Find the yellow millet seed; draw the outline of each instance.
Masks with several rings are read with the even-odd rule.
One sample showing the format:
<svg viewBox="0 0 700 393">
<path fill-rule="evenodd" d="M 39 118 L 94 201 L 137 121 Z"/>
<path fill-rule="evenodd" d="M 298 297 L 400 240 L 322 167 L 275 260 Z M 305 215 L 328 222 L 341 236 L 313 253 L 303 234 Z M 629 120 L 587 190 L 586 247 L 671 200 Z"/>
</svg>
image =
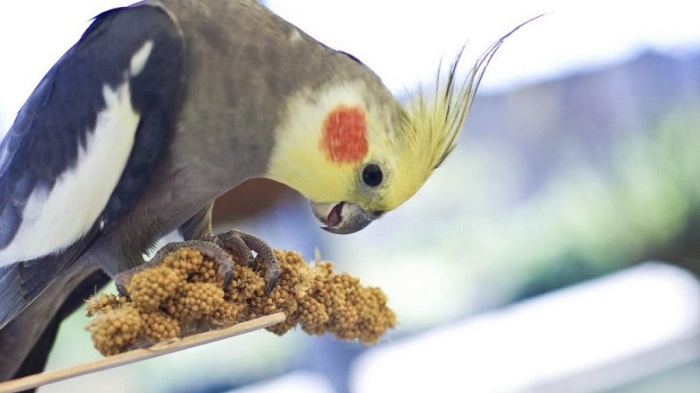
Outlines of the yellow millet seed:
<svg viewBox="0 0 700 393">
<path fill-rule="evenodd" d="M 133 277 L 127 286 L 127 290 L 134 304 L 140 309 L 150 311 L 155 310 L 170 297 L 176 295 L 181 281 L 177 274 L 171 269 L 162 265 L 152 268 L 143 270 Z"/>
<path fill-rule="evenodd" d="M 140 334 L 142 321 L 136 308 L 126 305 L 104 314 L 100 314 L 92 320 L 91 320 L 86 329 L 91 332 L 94 346 L 105 356 L 122 352 L 127 349 L 136 341 Z"/>
<path fill-rule="evenodd" d="M 88 316 L 92 316 L 98 313 L 104 313 L 108 312 L 112 310 L 120 305 L 120 300 L 116 295 L 112 294 L 101 294 L 96 297 L 94 296 L 88 299 L 86 303 L 86 312 Z"/>
<path fill-rule="evenodd" d="M 210 319 L 212 323 L 220 325 L 227 324 L 232 324 L 236 322 L 245 309 L 245 305 L 226 301 L 222 304 L 210 315 Z"/>
<path fill-rule="evenodd" d="M 209 283 L 186 283 L 183 289 L 182 294 L 184 301 L 179 303 L 183 306 L 178 317 L 182 320 L 190 321 L 200 319 L 211 314 L 224 303 L 224 292 L 220 285 Z"/>
<path fill-rule="evenodd" d="M 396 317 L 386 304 L 386 296 L 377 288 L 363 288 L 357 278 L 344 274 L 335 274 L 331 262 L 321 262 L 308 265 L 298 252 L 273 250 L 279 262 L 280 274 L 276 288 L 267 296 L 262 295 L 267 285 L 264 278 L 264 264 L 260 257 L 256 258 L 253 268 L 234 263 L 232 283 L 223 289 L 218 265 L 208 257 L 203 257 L 199 251 L 187 248 L 180 248 L 166 256 L 161 264 L 136 272 L 127 286 L 131 298 L 112 295 L 101 295 L 88 300 L 87 312 L 95 317 L 86 327 L 92 334 L 94 345 L 104 354 L 115 354 L 134 347 L 220 326 L 241 322 L 280 311 L 287 315 L 285 322 L 266 328 L 271 332 L 281 335 L 299 325 L 304 332 L 317 335 L 330 333 L 341 339 L 358 339 L 365 343 L 375 343 L 387 329 L 396 326 Z M 231 254 L 233 260 L 238 260 L 238 256 Z"/>
<path fill-rule="evenodd" d="M 324 305 L 313 298 L 314 297 L 307 296 L 299 301 L 299 308 L 297 311 L 297 319 L 303 330 L 311 334 L 320 335 L 326 333 L 326 324 L 329 320 L 329 315 Z"/>
<path fill-rule="evenodd" d="M 204 259 L 199 266 L 196 272 L 190 275 L 189 282 L 194 282 L 196 283 L 201 282 L 218 283 L 223 284 L 223 278 L 218 273 L 216 267 L 216 263 L 213 261 L 208 259 Z"/>
<path fill-rule="evenodd" d="M 148 339 L 157 342 L 177 337 L 180 335 L 180 327 L 178 321 L 162 312 L 158 311 L 152 312 L 142 312 L 140 316 L 143 322 L 143 335 Z"/>
<path fill-rule="evenodd" d="M 162 264 L 169 267 L 173 268 L 179 276 L 185 279 L 198 272 L 204 259 L 200 252 L 186 247 L 178 249 L 167 255 Z"/>
<path fill-rule="evenodd" d="M 256 296 L 256 293 L 262 294 L 266 284 L 263 278 L 258 275 L 251 269 L 236 263 L 234 267 L 233 277 L 231 282 L 225 292 L 232 302 L 241 303 L 252 297 Z"/>
<path fill-rule="evenodd" d="M 297 325 L 297 321 L 288 317 L 284 322 L 274 325 L 267 327 L 266 330 L 272 333 L 280 336 L 285 334 L 292 329 Z"/>
</svg>

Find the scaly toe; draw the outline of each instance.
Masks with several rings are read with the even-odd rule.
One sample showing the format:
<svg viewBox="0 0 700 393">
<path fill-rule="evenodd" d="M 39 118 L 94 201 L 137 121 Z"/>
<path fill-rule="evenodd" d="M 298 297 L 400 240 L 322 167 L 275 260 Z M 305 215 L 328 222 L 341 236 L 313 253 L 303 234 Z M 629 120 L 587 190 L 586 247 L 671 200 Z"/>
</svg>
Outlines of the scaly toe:
<svg viewBox="0 0 700 393">
<path fill-rule="evenodd" d="M 254 266 L 254 260 L 251 251 L 253 251 L 262 258 L 265 268 L 265 279 L 267 283 L 264 294 L 267 296 L 273 291 L 279 278 L 279 264 L 271 247 L 263 240 L 253 235 L 237 230 L 230 230 L 221 234 L 217 235 L 223 246 L 235 253 L 242 259 L 242 262 L 248 266 Z"/>
</svg>

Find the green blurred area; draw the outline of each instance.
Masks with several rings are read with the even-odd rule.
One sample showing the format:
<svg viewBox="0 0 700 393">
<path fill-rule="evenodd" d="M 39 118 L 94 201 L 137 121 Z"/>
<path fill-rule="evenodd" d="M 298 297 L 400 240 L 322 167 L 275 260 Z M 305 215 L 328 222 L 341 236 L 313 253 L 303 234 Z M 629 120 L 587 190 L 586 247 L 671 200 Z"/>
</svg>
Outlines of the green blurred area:
<svg viewBox="0 0 700 393">
<path fill-rule="evenodd" d="M 654 259 L 677 263 L 698 273 L 698 266 L 691 257 L 697 256 L 697 222 L 700 215 L 700 119 L 696 103 L 680 103 L 651 125 L 619 134 L 612 143 L 608 169 L 602 170 L 586 160 L 574 159 L 567 165 L 552 170 L 550 178 L 525 198 L 514 202 L 514 184 L 523 182 L 512 149 L 464 143 L 417 196 L 395 215 L 400 234 L 381 230 L 366 236 L 366 243 L 360 247 L 342 242 L 340 255 L 354 255 L 354 260 L 373 262 L 359 268 L 358 275 L 381 285 L 388 291 L 404 321 L 415 322 L 418 328 L 550 291 L 628 266 Z M 428 303 L 430 309 L 414 317 L 410 314 L 421 309 L 420 303 Z M 462 187 L 455 185 L 455 179 L 467 179 Z M 383 239 L 383 245 L 372 244 L 377 237 Z"/>
<path fill-rule="evenodd" d="M 524 204 L 520 213 L 529 218 L 529 230 L 542 236 L 529 247 L 523 247 L 519 257 L 515 255 L 510 256 L 530 266 L 524 274 L 518 298 L 538 294 L 605 273 L 619 268 L 657 258 L 665 259 L 670 262 L 684 263 L 698 274 L 697 265 L 688 264 L 690 258 L 697 255 L 697 249 L 683 239 L 698 239 L 694 232 L 700 207 L 700 119 L 695 104 L 684 104 L 668 112 L 657 125 L 648 125 L 653 131 L 640 133 L 629 132 L 616 139 L 611 158 L 613 163 L 610 173 L 598 173 L 584 163 L 565 168 L 529 203 Z"/>
</svg>

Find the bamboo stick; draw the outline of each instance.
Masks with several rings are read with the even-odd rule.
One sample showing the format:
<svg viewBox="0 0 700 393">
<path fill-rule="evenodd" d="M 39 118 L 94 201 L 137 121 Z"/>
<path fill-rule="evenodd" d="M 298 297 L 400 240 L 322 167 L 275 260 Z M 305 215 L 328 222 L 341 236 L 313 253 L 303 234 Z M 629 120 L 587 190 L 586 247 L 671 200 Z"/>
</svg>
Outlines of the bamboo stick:
<svg viewBox="0 0 700 393">
<path fill-rule="evenodd" d="M 147 348 L 139 349 L 81 364 L 56 370 L 53 370 L 0 383 L 0 393 L 9 393 L 16 392 L 45 385 L 94 372 L 108 369 L 156 357 L 246 333 L 273 325 L 284 321 L 286 317 L 284 313 L 277 313 L 241 323 L 226 328 L 214 330 L 197 334 L 180 339 L 165 341 Z"/>
</svg>

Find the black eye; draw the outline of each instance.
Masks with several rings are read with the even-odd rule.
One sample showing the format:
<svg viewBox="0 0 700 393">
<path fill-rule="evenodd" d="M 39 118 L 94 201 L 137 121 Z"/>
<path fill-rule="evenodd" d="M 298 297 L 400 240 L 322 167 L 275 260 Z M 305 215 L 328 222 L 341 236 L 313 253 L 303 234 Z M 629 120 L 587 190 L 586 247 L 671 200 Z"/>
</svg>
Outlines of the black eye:
<svg viewBox="0 0 700 393">
<path fill-rule="evenodd" d="M 382 183 L 383 178 L 383 174 L 381 168 L 376 164 L 369 164 L 363 168 L 362 177 L 364 183 L 371 187 L 375 187 Z"/>
</svg>

